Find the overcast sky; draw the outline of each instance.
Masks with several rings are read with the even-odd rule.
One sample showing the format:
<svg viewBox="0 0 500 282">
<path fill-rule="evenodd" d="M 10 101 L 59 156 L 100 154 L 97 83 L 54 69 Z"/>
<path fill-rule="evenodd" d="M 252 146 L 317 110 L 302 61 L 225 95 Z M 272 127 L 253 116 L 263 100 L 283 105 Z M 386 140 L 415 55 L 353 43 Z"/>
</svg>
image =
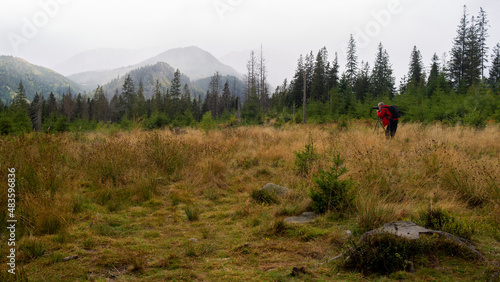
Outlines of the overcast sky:
<svg viewBox="0 0 500 282">
<path fill-rule="evenodd" d="M 432 55 L 436 53 L 441 57 L 444 52 L 450 51 L 463 10 L 463 4 L 467 5 L 470 16 L 477 15 L 481 6 L 487 12 L 490 25 L 488 43 L 490 49 L 500 41 L 500 0 L 352 0 L 348 1 L 324 0 L 189 0 L 182 1 L 161 0 L 2 0 L 0 7 L 0 55 L 11 55 L 23 58 L 33 63 L 49 67 L 69 58 L 79 52 L 99 48 L 123 48 L 132 49 L 154 47 L 174 48 L 196 45 L 219 57 L 231 52 L 258 49 L 262 43 L 269 65 L 270 76 L 276 77 L 293 75 L 298 57 L 312 50 L 315 55 L 321 47 L 326 46 L 332 61 L 334 52 L 338 52 L 342 72 L 345 64 L 344 54 L 349 35 L 353 34 L 358 43 L 358 59 L 368 61 L 372 68 L 379 41 L 387 50 L 398 80 L 408 71 L 409 56 L 414 45 L 421 51 L 425 65 L 429 66 Z"/>
</svg>

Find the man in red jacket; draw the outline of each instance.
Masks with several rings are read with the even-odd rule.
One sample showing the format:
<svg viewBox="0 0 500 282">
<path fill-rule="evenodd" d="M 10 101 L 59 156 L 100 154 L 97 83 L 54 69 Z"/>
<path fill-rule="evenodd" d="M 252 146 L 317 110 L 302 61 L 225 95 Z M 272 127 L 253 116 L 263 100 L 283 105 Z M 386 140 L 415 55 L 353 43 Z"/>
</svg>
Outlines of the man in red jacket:
<svg viewBox="0 0 500 282">
<path fill-rule="evenodd" d="M 391 113 L 388 108 L 390 106 L 383 104 L 385 103 L 381 102 L 378 105 L 379 110 L 377 112 L 377 116 L 382 119 L 382 123 L 384 127 L 387 126 L 387 129 L 385 130 L 386 136 L 386 138 L 393 138 L 396 132 L 398 123 L 398 118 L 393 119 Z"/>
</svg>

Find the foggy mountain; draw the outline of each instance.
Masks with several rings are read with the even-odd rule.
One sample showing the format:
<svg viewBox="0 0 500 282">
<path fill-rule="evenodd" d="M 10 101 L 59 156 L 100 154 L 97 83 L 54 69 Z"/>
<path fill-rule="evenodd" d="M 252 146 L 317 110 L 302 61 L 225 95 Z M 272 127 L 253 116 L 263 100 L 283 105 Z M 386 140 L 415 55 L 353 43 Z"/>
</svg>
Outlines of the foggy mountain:
<svg viewBox="0 0 500 282">
<path fill-rule="evenodd" d="M 67 60 L 53 66 L 52 69 L 66 76 L 91 71 L 102 71 L 115 69 L 136 64 L 153 56 L 162 51 L 160 48 L 151 48 L 135 50 L 127 49 L 120 49 L 104 48 L 102 49 L 98 49 L 86 51 L 77 54 Z"/>
<path fill-rule="evenodd" d="M 133 70 L 119 78 L 116 78 L 107 84 L 103 85 L 103 89 L 109 99 L 117 92 L 121 93 L 125 79 L 129 74 L 133 81 L 136 91 L 139 89 L 139 82 L 142 81 L 145 99 L 153 97 L 157 79 L 160 82 L 162 94 L 171 86 L 171 82 L 174 77 L 175 70 L 169 64 L 162 62 L 157 62 L 159 63 L 138 68 Z M 204 98 L 209 87 L 211 77 L 204 78 L 193 81 L 185 75 L 181 73 L 181 91 L 185 84 L 187 84 L 191 92 L 191 98 L 196 98 L 200 96 Z M 237 96 L 243 95 L 244 83 L 238 78 L 234 76 L 221 76 L 219 88 L 221 92 L 227 80 L 231 91 L 236 93 Z"/>
<path fill-rule="evenodd" d="M 212 76 L 217 70 L 222 76 L 231 75 L 239 78 L 243 77 L 233 68 L 223 64 L 208 52 L 193 46 L 194 47 L 177 48 L 169 50 L 151 58 L 134 65 L 131 65 L 110 70 L 100 70 L 83 72 L 69 76 L 70 79 L 81 84 L 88 91 L 92 91 L 99 85 L 103 85 L 108 83 L 112 80 L 123 76 L 134 69 L 150 65 L 154 65 L 159 62 L 165 62 L 173 68 L 178 69 L 192 80 L 195 80 Z"/>
<path fill-rule="evenodd" d="M 32 64 L 23 59 L 10 56 L 0 56 L 0 99 L 4 102 L 11 101 L 16 94 L 21 79 L 26 92 L 27 98 L 31 101 L 37 92 L 47 97 L 50 92 L 52 92 L 57 95 L 61 95 L 64 93 L 68 93 L 68 88 L 74 94 L 84 91 L 81 86 L 58 73 L 50 69 Z"/>
<path fill-rule="evenodd" d="M 174 77 L 175 70 L 169 65 L 163 62 L 157 62 L 159 63 L 138 68 L 133 70 L 119 78 L 116 78 L 103 86 L 103 89 L 109 99 L 115 94 L 115 90 L 121 93 L 125 79 L 129 74 L 133 81 L 136 91 L 138 90 L 140 81 L 142 81 L 145 99 L 152 97 L 157 79 L 162 86 L 162 92 L 165 92 L 171 84 L 171 82 Z M 190 78 L 182 74 L 181 77 L 181 88 L 186 84 L 190 85 Z"/>
<path fill-rule="evenodd" d="M 194 80 L 211 76 L 217 71 L 222 75 L 232 75 L 241 78 L 241 74 L 231 67 L 223 64 L 210 53 L 198 47 L 192 46 L 191 47 L 177 48 L 169 50 L 141 63 L 141 65 L 148 64 L 153 64 L 160 61 L 166 62 L 174 68 L 179 70 Z"/>
</svg>

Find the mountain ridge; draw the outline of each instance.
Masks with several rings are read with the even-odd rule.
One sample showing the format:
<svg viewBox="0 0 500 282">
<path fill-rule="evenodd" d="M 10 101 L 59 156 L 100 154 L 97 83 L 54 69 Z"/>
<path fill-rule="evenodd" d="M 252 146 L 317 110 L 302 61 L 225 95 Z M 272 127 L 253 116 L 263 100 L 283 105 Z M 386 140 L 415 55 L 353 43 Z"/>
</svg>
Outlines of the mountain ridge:
<svg viewBox="0 0 500 282">
<path fill-rule="evenodd" d="M 217 70 L 222 76 L 230 75 L 241 79 L 242 75 L 237 71 L 231 67 L 223 64 L 214 56 L 207 51 L 195 46 L 175 48 L 168 50 L 134 65 L 130 65 L 110 70 L 94 71 L 89 71 L 67 76 L 72 80 L 77 82 L 84 86 L 87 91 L 91 91 L 99 85 L 105 85 L 115 78 L 123 76 L 133 70 L 150 65 L 154 65 L 159 62 L 165 62 L 173 68 L 179 70 L 193 81 L 212 76 Z"/>
<path fill-rule="evenodd" d="M 59 73 L 51 69 L 33 64 L 22 58 L 10 56 L 0 56 L 0 100 L 7 102 L 11 101 L 17 94 L 16 92 L 21 80 L 29 101 L 34 97 L 35 93 L 39 93 L 45 96 L 52 92 L 57 95 L 68 92 L 68 88 L 73 93 L 83 92 L 82 87 L 78 84 Z"/>
</svg>

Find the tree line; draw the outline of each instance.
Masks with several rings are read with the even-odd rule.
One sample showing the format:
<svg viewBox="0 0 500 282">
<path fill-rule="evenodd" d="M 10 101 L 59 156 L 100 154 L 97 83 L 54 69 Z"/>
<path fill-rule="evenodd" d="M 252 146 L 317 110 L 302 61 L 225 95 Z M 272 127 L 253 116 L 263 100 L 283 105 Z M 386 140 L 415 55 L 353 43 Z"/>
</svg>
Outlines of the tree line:
<svg viewBox="0 0 500 282">
<path fill-rule="evenodd" d="M 217 72 L 210 78 L 209 86 L 204 98 L 194 97 L 187 84 L 181 85 L 181 72 L 177 69 L 168 89 L 157 80 L 152 97 L 145 99 L 142 81 L 136 82 L 128 75 L 123 84 L 121 91 L 116 90 L 110 101 L 101 86 L 96 87 L 93 97 L 72 94 L 70 89 L 58 100 L 52 92 L 46 98 L 37 92 L 30 104 L 26 98 L 26 93 L 21 80 L 17 90 L 17 95 L 11 105 L 0 104 L 0 133 L 7 134 L 12 132 L 85 130 L 94 129 L 100 124 L 116 124 L 126 128 L 137 121 L 146 128 L 193 126 L 204 119 L 228 125 L 239 123 L 248 124 L 259 124 L 272 119 L 277 125 L 288 122 L 303 122 L 303 112 L 308 118 L 308 122 L 320 123 L 351 118 L 365 119 L 375 117 L 371 107 L 381 101 L 398 105 L 404 116 L 404 121 L 459 123 L 482 127 L 487 119 L 500 121 L 500 44 L 496 44 L 490 52 L 486 42 L 489 26 L 486 12 L 481 8 L 477 16 L 470 17 L 465 5 L 449 55 L 433 55 L 429 68 L 425 67 L 420 51 L 415 45 L 410 53 L 408 73 L 397 86 L 388 51 L 379 43 L 372 68 L 368 62 L 358 61 L 356 43 L 351 34 L 347 48 L 345 69 L 341 74 L 337 52 L 331 62 L 326 47 L 322 48 L 314 55 L 312 51 L 304 56 L 300 55 L 294 77 L 289 81 L 285 80 L 271 95 L 267 78 L 266 60 L 261 47 L 259 54 L 252 50 L 247 65 L 243 95 L 239 96 L 236 89 L 231 89 L 227 80 L 223 83 L 221 75 Z"/>
<path fill-rule="evenodd" d="M 486 120 L 500 120 L 500 44 L 496 44 L 490 55 L 486 40 L 489 26 L 486 12 L 481 8 L 478 15 L 470 17 L 465 5 L 464 11 L 457 29 L 457 34 L 453 41 L 453 45 L 448 58 L 446 53 L 440 57 L 435 53 L 430 63 L 430 68 L 426 68 L 418 47 L 414 46 L 410 53 L 408 73 L 401 80 L 400 84 L 396 85 L 388 52 L 384 48 L 382 43 L 379 43 L 372 68 L 368 62 L 359 62 L 356 52 L 356 43 L 351 34 L 347 47 L 345 71 L 340 75 L 337 52 L 332 62 L 328 61 L 328 53 L 326 48 L 319 49 L 315 57 L 312 51 L 305 56 L 299 57 L 294 77 L 290 82 L 286 80 L 276 88 L 272 97 L 273 113 L 281 121 L 293 120 L 302 121 L 301 107 L 305 100 L 308 122 L 322 122 L 347 118 L 370 118 L 375 116 L 371 108 L 381 101 L 398 105 L 403 113 L 405 121 L 431 122 L 436 120 L 451 124 L 459 123 L 480 126 L 484 125 Z"/>
</svg>

